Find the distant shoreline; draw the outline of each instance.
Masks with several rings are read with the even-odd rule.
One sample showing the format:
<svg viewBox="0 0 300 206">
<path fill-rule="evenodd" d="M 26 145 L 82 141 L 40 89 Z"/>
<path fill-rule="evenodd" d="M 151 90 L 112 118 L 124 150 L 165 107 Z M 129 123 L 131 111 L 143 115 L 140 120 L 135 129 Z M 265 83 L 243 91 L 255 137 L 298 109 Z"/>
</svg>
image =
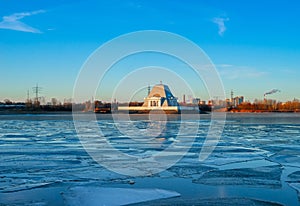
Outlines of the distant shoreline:
<svg viewBox="0 0 300 206">
<path fill-rule="evenodd" d="M 10 115 L 25 114 L 23 115 L 30 114 L 70 114 L 73 112 L 71 111 L 33 111 L 17 110 L 19 111 L 11 110 L 2 110 L 1 112 L 0 110 L 0 115 L 8 115 L 12 114 Z"/>
<path fill-rule="evenodd" d="M 31 110 L 0 110 L 0 115 L 8 115 L 27 114 L 59 114 L 72 114 L 72 110 L 70 111 L 54 111 L 36 110 L 37 111 Z M 216 113 L 220 112 L 231 113 L 250 113 L 254 114 L 267 113 L 300 113 L 300 111 L 273 111 L 255 110 L 256 111 L 250 110 L 244 110 L 240 111 L 236 110 L 231 110 L 233 111 L 213 111 Z M 90 113 L 94 113 L 93 111 L 86 112 L 82 111 L 78 111 L 78 113 L 83 113 L 81 114 Z M 147 113 L 133 113 L 129 115 L 140 115 L 138 114 L 144 115 Z M 110 113 L 96 113 L 95 114 L 99 115 L 106 114 L 112 114 Z M 206 112 L 202 114 L 211 114 L 211 112 Z"/>
<path fill-rule="evenodd" d="M 259 110 L 239 110 L 241 111 L 235 110 L 230 110 L 232 111 L 228 111 L 228 113 L 300 113 L 300 111 L 298 110 L 292 111 L 294 110 L 282 111 L 275 110 L 275 111 Z"/>
<path fill-rule="evenodd" d="M 226 124 L 246 123 L 247 124 L 276 124 L 280 123 L 285 124 L 287 123 L 300 124 L 300 112 L 294 113 L 287 112 L 283 113 L 274 112 L 256 113 L 248 113 L 238 112 L 234 113 L 228 112 L 220 113 L 222 112 L 217 112 L 214 116 L 210 113 L 204 114 L 184 114 L 184 116 L 181 114 L 166 114 L 167 121 L 181 121 L 182 119 L 191 121 L 195 120 L 199 121 L 200 120 L 211 121 L 211 119 L 224 121 L 225 119 Z M 95 113 L 91 112 L 87 113 L 85 112 L 81 112 L 75 113 L 75 120 L 72 112 L 56 112 L 14 113 L 0 113 L 0 121 L 10 120 L 27 121 L 75 121 L 77 120 L 82 121 L 86 120 L 91 122 L 91 118 L 96 120 L 100 122 L 103 121 L 148 121 L 152 121 L 151 115 L 147 114 L 131 114 L 119 113 L 115 118 L 114 114 L 108 113 Z M 241 116 L 242 118 L 243 121 L 240 121 Z"/>
</svg>

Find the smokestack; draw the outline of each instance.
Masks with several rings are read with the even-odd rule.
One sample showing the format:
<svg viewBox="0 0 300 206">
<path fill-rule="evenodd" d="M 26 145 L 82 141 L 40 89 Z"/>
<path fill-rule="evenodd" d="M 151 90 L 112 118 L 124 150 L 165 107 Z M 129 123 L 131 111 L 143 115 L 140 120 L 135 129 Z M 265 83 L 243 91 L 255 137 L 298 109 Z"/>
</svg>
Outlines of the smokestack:
<svg viewBox="0 0 300 206">
<path fill-rule="evenodd" d="M 273 94 L 281 91 L 277 89 L 273 89 L 270 91 L 265 93 L 264 96 L 265 97 L 267 95 Z"/>
</svg>

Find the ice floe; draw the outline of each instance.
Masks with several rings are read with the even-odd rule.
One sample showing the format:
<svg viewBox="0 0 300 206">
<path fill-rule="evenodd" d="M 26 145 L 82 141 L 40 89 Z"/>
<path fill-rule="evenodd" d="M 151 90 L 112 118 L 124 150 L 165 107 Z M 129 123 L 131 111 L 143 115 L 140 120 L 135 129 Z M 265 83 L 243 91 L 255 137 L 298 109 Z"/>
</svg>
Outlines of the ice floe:
<svg viewBox="0 0 300 206">
<path fill-rule="evenodd" d="M 198 179 L 193 180 L 194 183 L 212 185 L 250 185 L 254 187 L 281 188 L 281 181 L 280 181 L 282 169 L 278 166 L 270 166 L 268 167 L 246 168 L 239 169 L 219 170 L 214 170 L 206 173 Z"/>
<path fill-rule="evenodd" d="M 118 205 L 125 205 L 142 202 L 159 199 L 175 197 L 181 196 L 177 192 L 159 189 L 142 189 L 120 188 L 107 188 L 93 187 L 87 186 L 89 187 L 75 187 L 70 189 L 69 192 L 63 194 L 64 200 L 65 198 L 66 205 L 75 206 L 80 206 L 84 205 L 93 206 L 98 206 L 105 205 L 109 206 Z"/>
</svg>

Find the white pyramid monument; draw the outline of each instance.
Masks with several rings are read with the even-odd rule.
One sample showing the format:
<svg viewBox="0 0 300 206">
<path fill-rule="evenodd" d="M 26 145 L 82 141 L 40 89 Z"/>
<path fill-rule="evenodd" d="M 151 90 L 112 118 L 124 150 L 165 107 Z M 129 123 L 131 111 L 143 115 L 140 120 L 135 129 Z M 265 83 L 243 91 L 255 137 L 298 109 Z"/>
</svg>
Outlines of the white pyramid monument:
<svg viewBox="0 0 300 206">
<path fill-rule="evenodd" d="M 144 102 L 142 106 L 120 106 L 118 107 L 118 111 L 122 112 L 123 111 L 127 111 L 135 113 L 147 113 L 151 111 L 163 110 L 166 113 L 179 113 L 180 111 L 179 105 L 176 97 L 174 97 L 170 90 L 168 86 L 161 83 L 154 86 L 153 87 L 146 98 L 144 98 Z"/>
<path fill-rule="evenodd" d="M 168 86 L 161 83 L 154 86 L 146 98 L 145 98 L 143 106 L 144 107 L 155 109 L 156 108 L 161 108 L 161 109 L 173 107 L 178 107 L 178 105 L 177 98 L 173 96 L 173 95 Z"/>
</svg>

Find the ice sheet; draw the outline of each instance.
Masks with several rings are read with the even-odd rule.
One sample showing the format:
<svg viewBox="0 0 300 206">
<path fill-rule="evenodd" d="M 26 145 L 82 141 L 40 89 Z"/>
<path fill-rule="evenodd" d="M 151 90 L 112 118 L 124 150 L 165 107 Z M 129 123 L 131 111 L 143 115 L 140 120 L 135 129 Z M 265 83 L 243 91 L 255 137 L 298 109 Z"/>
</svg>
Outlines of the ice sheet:
<svg viewBox="0 0 300 206">
<path fill-rule="evenodd" d="M 186 206 L 191 205 L 212 206 L 222 206 L 226 205 L 235 206 L 280 206 L 281 204 L 273 202 L 266 201 L 254 199 L 246 198 L 239 198 L 233 197 L 231 198 L 222 198 L 202 199 L 196 199 L 198 198 L 190 199 L 176 199 L 175 201 L 169 200 L 163 200 L 147 202 L 147 206 L 166 205 L 182 205 Z M 145 204 L 142 203 L 138 204 L 134 204 L 134 206 L 145 206 L 143 205 Z"/>
<path fill-rule="evenodd" d="M 273 120 L 270 113 L 265 121 L 262 115 L 257 123 L 257 115 L 251 115 L 251 122 L 248 115 L 235 116 L 233 121 L 228 121 L 219 143 L 213 153 L 203 162 L 198 161 L 199 154 L 207 133 L 210 122 L 206 120 L 197 120 L 200 124 L 198 133 L 192 147 L 183 158 L 162 174 L 150 175 L 147 182 L 142 185 L 150 188 L 157 187 L 183 192 L 177 189 L 182 187 L 183 191 L 193 188 L 184 194 L 192 198 L 196 196 L 193 192 L 195 188 L 205 186 L 204 197 L 207 189 L 212 188 L 214 192 L 221 189 L 227 192 L 232 188 L 239 187 L 239 191 L 232 190 L 232 194 L 241 197 L 248 195 L 249 188 L 253 189 L 253 199 L 261 194 L 260 199 L 272 199 L 283 194 L 291 200 L 291 204 L 283 199 L 278 198 L 278 201 L 286 205 L 294 205 L 297 194 L 290 186 L 285 187 L 286 182 L 296 184 L 300 182 L 300 178 L 298 173 L 283 175 L 282 171 L 286 171 L 287 166 L 300 170 L 300 133 L 299 114 L 291 114 L 292 118 L 284 116 L 284 122 L 279 119 L 281 114 L 276 114 Z M 98 183 L 102 186 L 111 187 L 118 183 L 120 188 L 127 184 L 133 178 L 111 172 L 96 162 L 86 153 L 77 136 L 71 118 L 58 115 L 45 118 L 45 117 L 32 115 L 28 121 L 26 115 L 21 116 L 0 118 L 0 204 L 14 204 L 14 202 L 6 202 L 1 199 L 3 194 L 14 197 L 16 193 L 48 189 L 59 185 L 63 187 L 76 186 L 88 183 Z M 178 143 L 179 147 L 165 154 L 165 158 L 172 158 L 178 155 L 178 149 L 190 147 L 189 143 L 194 140 L 188 135 L 177 136 L 180 121 L 169 121 L 168 129 L 158 137 L 146 142 L 129 138 L 117 130 L 116 124 L 112 120 L 104 119 L 97 123 L 103 131 L 107 140 L 113 147 L 122 152 L 142 159 L 150 157 L 166 148 L 173 143 Z M 111 167 L 120 164 L 127 168 L 127 158 L 112 160 L 115 150 L 104 148 L 102 144 L 105 140 L 98 138 L 94 131 L 87 128 L 85 134 L 87 143 L 96 151 L 102 150 L 105 155 L 102 160 L 108 162 Z M 159 178 L 159 182 L 166 180 L 163 185 L 158 186 L 152 183 L 154 178 Z M 135 125 L 142 128 L 146 124 L 142 121 L 135 121 Z M 173 182 L 175 178 L 186 180 L 185 184 Z M 137 182 L 133 187 L 140 186 Z M 268 120 L 272 120 L 272 124 L 269 124 Z M 154 166 L 149 164 L 148 168 Z M 178 184 L 176 189 L 174 184 Z"/>
<path fill-rule="evenodd" d="M 280 181 L 282 169 L 278 166 L 268 166 L 270 167 L 247 168 L 238 169 L 220 170 L 214 170 L 206 173 L 201 177 L 192 181 L 195 183 L 211 185 L 250 185 L 254 187 L 281 188 L 281 181 Z"/>
<path fill-rule="evenodd" d="M 294 172 L 288 175 L 287 180 L 287 181 L 292 182 L 300 182 L 300 171 L 295 171 L 297 172 Z"/>
<path fill-rule="evenodd" d="M 124 205 L 142 202 L 159 199 L 175 197 L 181 196 L 177 192 L 159 189 L 141 189 L 119 188 L 110 188 L 88 187 L 75 187 L 71 188 L 69 192 L 63 194 L 64 200 L 65 198 L 66 205 L 75 206 L 80 206 L 84 205 L 95 206 L 105 205 L 109 206 L 118 205 Z"/>
<path fill-rule="evenodd" d="M 298 199 L 300 199 L 300 183 L 289 183 L 290 186 L 296 190 L 298 195 Z"/>
</svg>

